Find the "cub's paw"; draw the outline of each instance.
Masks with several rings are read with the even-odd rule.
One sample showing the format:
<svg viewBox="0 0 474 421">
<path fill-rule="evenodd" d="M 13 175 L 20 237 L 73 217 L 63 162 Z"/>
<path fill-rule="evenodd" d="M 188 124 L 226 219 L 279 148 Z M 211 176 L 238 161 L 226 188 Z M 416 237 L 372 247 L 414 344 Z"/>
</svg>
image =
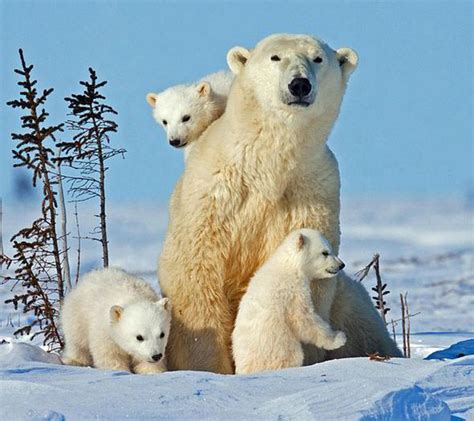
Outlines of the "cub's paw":
<svg viewBox="0 0 474 421">
<path fill-rule="evenodd" d="M 326 348 L 329 349 L 337 349 L 345 345 L 347 339 L 345 333 L 341 331 L 338 331 L 333 338 L 331 348 Z"/>
<path fill-rule="evenodd" d="M 89 366 L 92 364 L 91 363 L 88 359 L 84 358 L 74 358 L 67 356 L 64 355 L 60 357 L 60 360 L 63 365 L 82 366 Z"/>
<path fill-rule="evenodd" d="M 146 374 L 144 375 L 153 374 L 157 374 L 162 373 L 166 371 L 166 367 L 162 364 L 158 363 L 152 363 L 142 362 L 134 366 L 133 371 L 136 374 Z"/>
</svg>

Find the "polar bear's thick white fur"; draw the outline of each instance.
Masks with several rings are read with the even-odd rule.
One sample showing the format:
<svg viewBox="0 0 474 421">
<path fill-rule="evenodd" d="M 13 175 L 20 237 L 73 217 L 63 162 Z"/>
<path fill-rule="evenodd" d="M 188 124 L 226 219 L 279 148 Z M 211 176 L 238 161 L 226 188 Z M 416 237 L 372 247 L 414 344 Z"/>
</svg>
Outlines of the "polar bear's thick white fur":
<svg viewBox="0 0 474 421">
<path fill-rule="evenodd" d="M 193 144 L 212 122 L 221 116 L 224 112 L 233 77 L 232 73 L 225 71 L 221 71 L 209 75 L 203 78 L 198 82 L 193 84 L 172 86 L 160 93 L 149 93 L 146 97 L 147 101 L 152 108 L 154 117 L 167 133 L 168 143 L 177 148 L 184 148 L 185 162 L 190 152 Z"/>
<path fill-rule="evenodd" d="M 357 54 L 349 48 L 334 50 L 322 41 L 307 35 L 278 34 L 264 39 L 252 50 L 236 46 L 228 52 L 228 64 L 235 75 L 224 114 L 212 124 L 195 143 L 184 173 L 174 191 L 170 202 L 168 231 L 160 258 L 159 277 L 162 290 L 173 302 L 173 323 L 168 344 L 170 369 L 194 369 L 230 373 L 234 370 L 231 349 L 231 336 L 240 300 L 252 276 L 293 230 L 306 227 L 319 230 L 327 239 L 337 255 L 340 241 L 339 211 L 340 180 L 337 161 L 325 142 L 337 117 L 349 77 L 357 64 Z M 372 303 L 362 292 L 349 297 L 345 294 L 335 297 L 337 284 L 343 289 L 350 280 L 340 273 L 337 280 L 320 293 L 316 283 L 312 284 L 313 297 L 320 316 L 328 322 L 330 316 L 334 318 L 334 327 L 345 332 L 348 337 L 347 344 L 339 349 L 339 356 L 360 356 L 390 346 L 396 349 L 384 326 L 380 327 L 380 317 L 372 312 Z M 313 346 L 305 349 L 306 363 L 312 363 L 325 360 L 325 352 Z M 357 314 L 367 311 L 368 325 L 352 320 L 347 308 L 359 308 Z M 341 314 L 330 314 L 333 302 Z M 357 342 L 367 345 L 362 352 L 362 347 L 351 347 Z"/>
<path fill-rule="evenodd" d="M 108 268 L 100 270 L 92 271 L 84 277 L 65 299 L 61 312 L 61 324 L 66 344 L 62 357 L 63 363 L 84 366 L 94 366 L 98 368 L 131 371 L 138 374 L 160 373 L 166 370 L 165 357 L 165 350 L 169 333 L 171 317 L 171 306 L 168 298 L 160 299 L 151 286 L 144 281 L 116 268 Z"/>
<path fill-rule="evenodd" d="M 341 260 L 332 253 L 330 245 L 318 231 L 307 229 L 301 229 L 290 234 L 276 251 L 251 279 L 247 290 L 240 303 L 232 338 L 232 347 L 236 374 L 242 374 L 268 370 L 302 366 L 304 358 L 301 342 L 313 344 L 318 347 L 329 350 L 340 348 L 346 341 L 345 333 L 333 331 L 328 323 L 319 316 L 312 303 L 310 284 L 316 281 L 322 289 L 335 281 L 334 277 L 344 266 Z"/>
</svg>

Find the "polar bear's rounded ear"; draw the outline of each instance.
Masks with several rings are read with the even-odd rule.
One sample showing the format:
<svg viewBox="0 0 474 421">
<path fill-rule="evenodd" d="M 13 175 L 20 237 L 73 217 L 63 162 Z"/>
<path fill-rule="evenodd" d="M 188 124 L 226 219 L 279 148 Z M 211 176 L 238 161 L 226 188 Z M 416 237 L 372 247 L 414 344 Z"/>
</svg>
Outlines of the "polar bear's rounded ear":
<svg viewBox="0 0 474 421">
<path fill-rule="evenodd" d="M 171 302 L 169 298 L 161 298 L 157 303 L 162 306 L 163 306 L 164 309 L 168 311 L 171 310 Z"/>
<path fill-rule="evenodd" d="M 299 234 L 297 239 L 296 246 L 296 247 L 298 251 L 302 250 L 306 242 L 306 239 L 304 235 L 303 234 Z"/>
<path fill-rule="evenodd" d="M 227 62 L 230 69 L 235 75 L 239 74 L 239 73 L 245 65 L 250 55 L 250 51 L 243 47 L 238 46 L 231 48 L 227 54 Z"/>
<path fill-rule="evenodd" d="M 120 319 L 122 315 L 123 311 L 123 307 L 116 305 L 115 305 L 110 308 L 110 317 L 113 322 L 118 322 Z"/>
<path fill-rule="evenodd" d="M 197 86 L 197 91 L 199 96 L 202 97 L 208 97 L 211 91 L 211 87 L 209 83 L 204 81 L 204 82 L 199 83 Z"/>
<path fill-rule="evenodd" d="M 339 62 L 344 80 L 347 81 L 352 72 L 356 69 L 358 62 L 358 56 L 356 52 L 350 48 L 339 48 L 336 52 L 337 58 Z"/>
<path fill-rule="evenodd" d="M 158 95 L 154 93 L 148 93 L 146 96 L 146 100 L 151 107 L 153 108 L 155 107 Z"/>
</svg>

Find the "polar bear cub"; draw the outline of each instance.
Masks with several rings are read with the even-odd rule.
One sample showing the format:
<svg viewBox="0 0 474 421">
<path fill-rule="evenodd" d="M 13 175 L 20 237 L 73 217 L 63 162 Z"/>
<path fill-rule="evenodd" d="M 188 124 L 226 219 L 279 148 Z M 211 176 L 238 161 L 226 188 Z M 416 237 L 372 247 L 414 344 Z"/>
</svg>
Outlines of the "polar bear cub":
<svg viewBox="0 0 474 421">
<path fill-rule="evenodd" d="M 301 366 L 303 362 L 303 352 L 301 342 L 313 344 L 318 347 L 330 350 L 339 348 L 345 344 L 346 338 L 343 332 L 335 331 L 314 311 L 311 296 L 310 283 L 333 277 L 344 267 L 342 261 L 333 254 L 327 241 L 318 231 L 310 229 L 301 229 L 291 233 L 269 259 L 255 274 L 251 280 L 247 290 L 240 303 L 232 338 L 233 355 L 237 374 Z"/>
<path fill-rule="evenodd" d="M 184 148 L 185 160 L 186 161 L 194 141 L 198 139 L 211 123 L 221 116 L 225 109 L 230 88 L 234 77 L 230 72 L 221 71 L 208 75 L 195 84 L 173 86 L 160 93 L 149 93 L 146 97 L 148 104 L 152 107 L 155 120 L 161 125 L 166 132 L 169 144 L 177 148 Z"/>
<path fill-rule="evenodd" d="M 107 268 L 100 270 L 92 271 L 84 277 L 65 299 L 61 312 L 61 323 L 66 345 L 62 357 L 62 363 L 83 366 L 94 366 L 98 368 L 120 370 L 143 374 L 159 373 L 165 371 L 165 352 L 171 321 L 171 306 L 168 298 L 160 299 L 148 283 L 116 268 Z"/>
</svg>

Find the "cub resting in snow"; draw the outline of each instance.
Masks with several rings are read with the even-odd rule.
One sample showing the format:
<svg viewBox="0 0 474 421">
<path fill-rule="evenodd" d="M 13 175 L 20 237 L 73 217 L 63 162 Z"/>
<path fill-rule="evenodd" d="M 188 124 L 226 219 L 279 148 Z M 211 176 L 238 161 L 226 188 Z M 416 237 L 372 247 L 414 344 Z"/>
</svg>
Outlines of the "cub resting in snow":
<svg viewBox="0 0 474 421">
<path fill-rule="evenodd" d="M 160 93 L 149 93 L 146 97 L 148 104 L 152 107 L 155 120 L 161 125 L 166 132 L 169 144 L 177 148 L 184 148 L 185 161 L 186 161 L 194 141 L 217 119 L 224 113 L 228 96 L 233 79 L 233 73 L 221 71 L 208 75 L 195 84 L 173 86 Z"/>
<path fill-rule="evenodd" d="M 166 370 L 165 361 L 165 351 L 171 322 L 171 306 L 168 298 L 160 299 L 151 286 L 144 281 L 116 268 L 108 268 L 90 272 L 81 280 L 73 291 L 66 297 L 61 312 L 61 323 L 66 344 L 61 360 L 66 364 L 127 371 L 142 374 L 160 373 Z"/>
<path fill-rule="evenodd" d="M 291 233 L 262 267 L 258 270 L 250 281 L 247 291 L 241 300 L 232 337 L 233 354 L 237 374 L 301 366 L 303 362 L 303 351 L 301 342 L 313 344 L 318 347 L 330 350 L 343 346 L 347 339 L 342 331 L 333 331 L 328 323 L 315 313 L 311 296 L 310 282 L 319 282 L 335 276 L 344 266 L 343 262 L 333 254 L 329 244 L 319 231 L 308 229 L 300 229 Z M 325 282 L 335 282 L 334 278 Z"/>
</svg>

